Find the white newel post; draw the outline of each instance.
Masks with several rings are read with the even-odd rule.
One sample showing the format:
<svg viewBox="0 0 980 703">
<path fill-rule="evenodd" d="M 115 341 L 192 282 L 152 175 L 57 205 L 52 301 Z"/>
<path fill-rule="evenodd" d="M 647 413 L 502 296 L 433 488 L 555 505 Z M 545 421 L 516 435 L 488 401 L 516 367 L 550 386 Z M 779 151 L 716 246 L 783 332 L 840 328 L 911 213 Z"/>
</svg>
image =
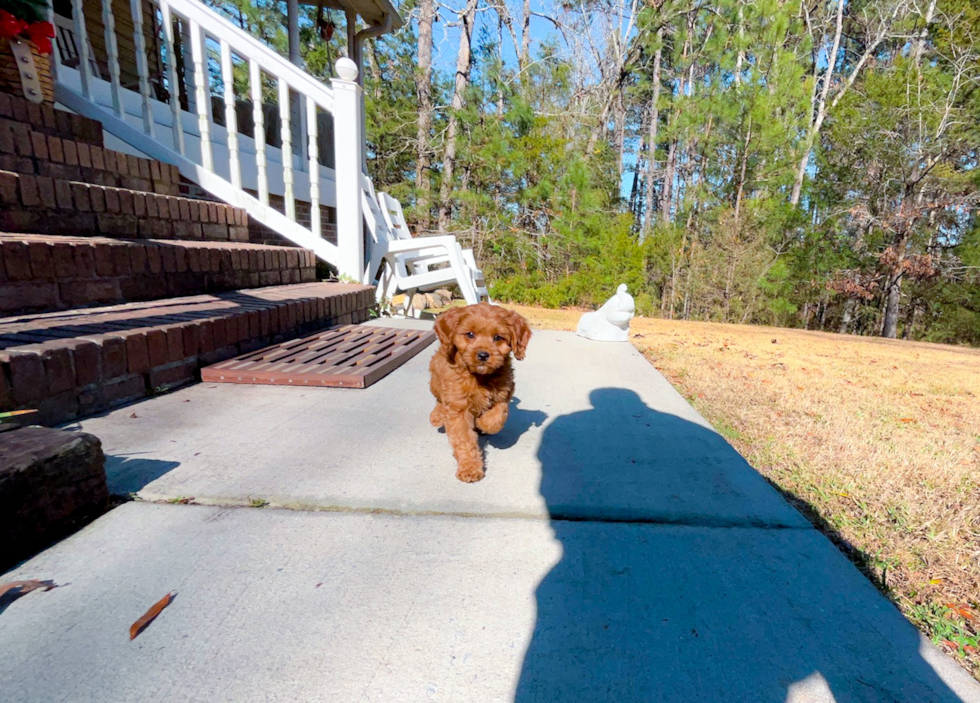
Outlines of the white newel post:
<svg viewBox="0 0 980 703">
<path fill-rule="evenodd" d="M 335 65 L 339 78 L 332 79 L 334 107 L 335 180 L 336 184 L 338 263 L 339 273 L 360 282 L 365 270 L 362 204 L 361 195 L 361 178 L 363 139 L 360 112 L 362 89 L 356 82 L 358 71 L 356 64 L 348 58 L 340 58 Z"/>
</svg>

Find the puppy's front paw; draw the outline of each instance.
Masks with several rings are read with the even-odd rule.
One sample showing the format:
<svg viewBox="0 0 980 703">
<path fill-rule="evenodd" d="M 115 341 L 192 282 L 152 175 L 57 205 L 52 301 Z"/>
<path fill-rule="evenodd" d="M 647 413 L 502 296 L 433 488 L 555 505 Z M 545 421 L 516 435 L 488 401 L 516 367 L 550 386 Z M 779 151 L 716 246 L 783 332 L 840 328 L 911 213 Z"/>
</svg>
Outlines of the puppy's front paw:
<svg viewBox="0 0 980 703">
<path fill-rule="evenodd" d="M 459 468 L 455 476 L 461 481 L 469 483 L 477 482 L 483 479 L 486 473 L 482 469 L 474 467 L 468 468 Z"/>
<path fill-rule="evenodd" d="M 437 429 L 443 427 L 445 423 L 444 413 L 441 405 L 438 405 L 430 414 L 430 424 Z"/>
</svg>

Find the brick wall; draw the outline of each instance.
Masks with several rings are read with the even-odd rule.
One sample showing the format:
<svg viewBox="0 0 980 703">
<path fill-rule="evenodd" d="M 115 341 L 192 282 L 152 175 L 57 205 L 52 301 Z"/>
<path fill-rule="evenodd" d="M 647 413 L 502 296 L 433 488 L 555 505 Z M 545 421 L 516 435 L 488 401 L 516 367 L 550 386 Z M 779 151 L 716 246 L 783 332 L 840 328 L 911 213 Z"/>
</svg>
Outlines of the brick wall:
<svg viewBox="0 0 980 703">
<path fill-rule="evenodd" d="M 143 242 L 90 238 L 0 235 L 0 314 L 55 311 L 100 304 L 111 304 L 187 295 L 314 281 L 316 276 L 315 259 L 311 251 L 295 248 L 272 248 L 248 244 Z"/>
<path fill-rule="evenodd" d="M 101 514 L 107 508 L 108 498 L 103 454 L 100 441 L 92 435 L 38 427 L 27 427 L 0 433 L 0 572 L 48 545 Z"/>
</svg>

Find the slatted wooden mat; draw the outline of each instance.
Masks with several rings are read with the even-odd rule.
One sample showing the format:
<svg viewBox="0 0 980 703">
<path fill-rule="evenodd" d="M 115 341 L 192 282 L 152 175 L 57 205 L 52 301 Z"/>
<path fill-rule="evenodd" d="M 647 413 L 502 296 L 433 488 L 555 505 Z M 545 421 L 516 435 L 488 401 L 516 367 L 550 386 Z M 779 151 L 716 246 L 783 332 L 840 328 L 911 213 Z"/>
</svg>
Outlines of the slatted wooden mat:
<svg viewBox="0 0 980 703">
<path fill-rule="evenodd" d="M 359 325 L 345 325 L 250 353 L 201 369 L 202 381 L 209 382 L 253 384 L 365 388 L 376 382 L 429 346 L 436 338 L 435 332 Z"/>
</svg>

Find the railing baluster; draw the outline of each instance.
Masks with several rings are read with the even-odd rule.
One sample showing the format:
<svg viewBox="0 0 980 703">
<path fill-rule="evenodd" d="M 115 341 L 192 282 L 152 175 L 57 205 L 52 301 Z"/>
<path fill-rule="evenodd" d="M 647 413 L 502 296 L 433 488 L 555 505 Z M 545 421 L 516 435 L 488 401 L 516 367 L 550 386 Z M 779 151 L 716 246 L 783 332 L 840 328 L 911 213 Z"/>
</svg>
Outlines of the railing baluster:
<svg viewBox="0 0 980 703">
<path fill-rule="evenodd" d="M 175 48 L 173 20 L 168 2 L 161 0 L 160 7 L 165 40 L 168 75 L 168 88 L 170 95 L 170 102 L 172 117 L 172 127 L 174 147 L 180 155 L 184 155 L 185 149 L 181 117 L 180 95 Z"/>
<path fill-rule="evenodd" d="M 289 86 L 283 78 L 279 76 L 278 83 L 278 98 L 281 122 L 281 147 L 283 171 L 285 210 L 286 217 L 295 222 L 296 218 L 293 182 L 292 147 L 292 139 L 290 121 L 290 95 Z"/>
<path fill-rule="evenodd" d="M 261 69 L 256 60 L 250 59 L 250 88 L 253 105 L 253 135 L 255 143 L 258 189 L 259 199 L 262 204 L 268 206 L 269 202 L 269 193 L 267 171 L 265 132 L 262 91 Z"/>
<path fill-rule="evenodd" d="M 57 83 L 58 77 L 58 70 L 61 64 L 60 55 L 60 49 L 58 45 L 58 27 L 54 25 L 55 19 L 54 6 L 53 2 L 49 2 L 47 6 L 47 20 L 51 23 L 54 28 L 55 36 L 52 41 L 51 63 L 52 75 L 54 82 Z"/>
<path fill-rule="evenodd" d="M 308 144 L 311 218 L 311 231 L 316 236 L 322 236 L 320 217 L 320 174 L 318 158 L 317 111 L 316 103 L 311 98 L 306 98 L 306 120 L 308 128 Z"/>
<path fill-rule="evenodd" d="M 195 93 L 196 97 L 195 103 L 201 142 L 201 166 L 209 171 L 213 171 L 213 159 L 210 135 L 210 128 L 208 102 L 210 101 L 210 93 L 209 86 L 205 83 L 206 75 L 204 64 L 204 37 L 199 24 L 192 19 L 189 24 L 191 45 L 194 68 Z"/>
<path fill-rule="evenodd" d="M 139 85 L 144 133 L 152 137 L 154 133 L 153 115 L 150 100 L 148 57 L 144 33 L 143 21 L 142 0 L 131 0 L 131 10 L 134 27 L 134 38 Z"/>
<path fill-rule="evenodd" d="M 89 43 L 85 21 L 82 0 L 72 0 L 72 12 L 79 59 L 78 69 L 80 74 L 82 93 L 86 99 L 91 100 L 91 83 L 92 79 L 90 62 Z"/>
<path fill-rule="evenodd" d="M 222 79 L 224 87 L 225 116 L 230 163 L 230 180 L 236 188 L 241 188 L 241 174 L 237 125 L 237 114 L 233 78 L 232 61 L 230 45 L 223 39 L 220 43 L 221 55 Z"/>
<path fill-rule="evenodd" d="M 120 68 L 115 30 L 115 21 L 112 9 L 112 0 L 102 0 L 102 15 L 106 47 L 108 68 L 110 76 L 112 101 L 113 109 L 117 116 L 122 117 L 123 113 L 120 79 Z"/>
</svg>

